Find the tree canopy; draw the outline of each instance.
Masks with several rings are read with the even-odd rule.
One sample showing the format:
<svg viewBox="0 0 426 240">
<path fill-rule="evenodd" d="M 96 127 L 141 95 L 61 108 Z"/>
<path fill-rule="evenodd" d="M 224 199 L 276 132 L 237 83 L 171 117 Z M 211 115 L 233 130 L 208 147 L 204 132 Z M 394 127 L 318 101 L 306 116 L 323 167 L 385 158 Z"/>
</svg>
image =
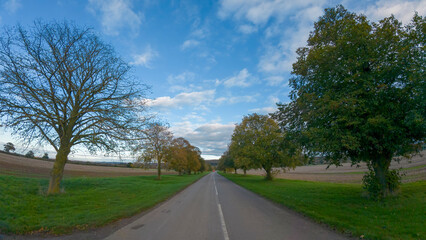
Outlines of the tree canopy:
<svg viewBox="0 0 426 240">
<path fill-rule="evenodd" d="M 5 126 L 29 142 L 36 140 L 49 143 L 57 152 L 55 163 L 52 170 L 48 193 L 59 193 L 59 186 L 62 176 L 65 163 L 72 147 L 80 144 L 85 146 L 91 151 L 99 150 L 112 151 L 121 145 L 120 143 L 139 138 L 146 121 L 145 106 L 140 100 L 146 87 L 142 84 L 135 84 L 129 73 L 131 67 L 119 57 L 111 46 L 101 41 L 92 29 L 84 27 L 79 27 L 67 22 L 60 23 L 56 22 L 46 23 L 38 21 L 30 28 L 26 29 L 20 26 L 7 29 L 3 32 L 0 38 L 0 116 Z"/>
<path fill-rule="evenodd" d="M 293 75 L 289 84 L 293 89 L 290 94 L 291 102 L 286 104 L 278 104 L 279 110 L 273 115 L 284 129 L 290 133 L 313 155 L 323 155 L 332 163 L 339 165 L 342 160 L 349 159 L 354 163 L 362 161 L 367 162 L 380 186 L 382 196 L 393 190 L 389 180 L 392 174 L 388 171 L 391 160 L 394 156 L 409 154 L 418 150 L 426 135 L 425 113 L 426 109 L 425 60 L 425 18 L 416 14 L 408 25 L 404 26 L 393 16 L 384 19 L 376 23 L 369 22 L 365 16 L 349 12 L 342 5 L 333 8 L 326 9 L 324 14 L 316 23 L 309 37 L 307 46 L 297 49 L 298 59 L 293 65 Z"/>
</svg>

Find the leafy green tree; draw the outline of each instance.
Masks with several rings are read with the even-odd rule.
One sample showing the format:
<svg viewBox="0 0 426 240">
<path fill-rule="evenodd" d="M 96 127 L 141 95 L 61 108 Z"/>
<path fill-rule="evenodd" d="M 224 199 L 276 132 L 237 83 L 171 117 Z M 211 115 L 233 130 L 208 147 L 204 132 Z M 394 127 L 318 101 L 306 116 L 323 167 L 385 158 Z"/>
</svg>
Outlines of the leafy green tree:
<svg viewBox="0 0 426 240">
<path fill-rule="evenodd" d="M 9 142 L 5 144 L 4 145 L 4 151 L 8 153 L 11 151 L 12 151 L 12 152 L 16 150 L 13 143 Z"/>
<path fill-rule="evenodd" d="M 286 135 L 282 133 L 277 122 L 271 118 L 265 115 L 260 115 L 255 113 L 244 117 L 241 123 L 235 127 L 232 137 L 231 144 L 233 151 L 237 151 L 236 155 L 240 158 L 250 159 L 250 166 L 253 168 L 263 168 L 266 173 L 266 180 L 273 180 L 272 169 L 278 167 L 284 168 L 289 167 L 295 167 L 301 160 L 301 151 L 295 151 L 294 144 L 287 140 Z"/>
<path fill-rule="evenodd" d="M 392 16 L 375 23 L 369 22 L 365 16 L 349 12 L 342 6 L 325 9 L 325 14 L 316 22 L 308 40 L 308 46 L 297 49 L 298 59 L 293 65 L 293 76 L 290 80 L 290 85 L 293 89 L 290 94 L 291 102 L 286 104 L 278 104 L 279 110 L 274 116 L 286 130 L 302 144 L 310 154 L 315 156 L 322 155 L 332 164 L 338 165 L 348 158 L 355 164 L 363 161 L 367 163 L 371 171 L 369 175 L 380 187 L 377 194 L 383 197 L 397 188 L 398 180 L 394 172 L 388 171 L 393 156 L 407 155 L 418 150 L 426 135 L 425 114 L 426 109 L 425 60 L 425 18 L 415 15 L 412 22 L 405 27 Z"/>
<path fill-rule="evenodd" d="M 146 106 L 139 100 L 143 97 L 144 85 L 136 84 L 129 75 L 130 66 L 118 57 L 111 46 L 102 42 L 90 28 L 81 28 L 68 23 L 50 23 L 36 22 L 32 28 L 25 29 L 20 26 L 5 30 L 0 36 L 0 119 L 4 120 L 4 125 L 29 143 L 34 140 L 49 143 L 57 152 L 48 188 L 48 194 L 59 193 L 64 168 L 71 150 L 77 145 L 83 145 L 93 153 L 97 150 L 112 151 L 127 144 L 132 140 L 140 138 L 146 119 L 143 115 Z"/>
<path fill-rule="evenodd" d="M 49 159 L 48 153 L 43 153 L 45 154 L 41 157 L 44 159 Z"/>
<path fill-rule="evenodd" d="M 172 134 L 167 127 L 159 123 L 154 123 L 149 125 L 147 129 L 145 130 L 145 134 L 146 138 L 142 142 L 134 151 L 143 151 L 142 155 L 138 157 L 138 161 L 143 161 L 146 163 L 150 163 L 153 161 L 157 161 L 157 179 L 160 180 L 161 178 L 161 167 L 166 157 L 167 151 L 170 145 L 173 138 Z"/>
<path fill-rule="evenodd" d="M 25 155 L 25 157 L 30 158 L 34 158 L 35 157 L 34 152 L 30 150 L 31 151 L 28 151 Z"/>
<path fill-rule="evenodd" d="M 231 168 L 234 169 L 235 174 L 237 173 L 237 169 L 238 169 L 235 165 L 234 159 L 232 157 L 229 150 L 229 146 L 228 149 L 228 150 L 223 153 L 219 160 L 218 166 L 218 170 L 221 170 L 226 172 L 226 168 L 227 169 Z"/>
<path fill-rule="evenodd" d="M 181 137 L 173 139 L 172 143 L 168 149 L 166 157 L 166 160 L 170 168 L 176 170 L 181 176 L 185 172 L 189 174 L 196 172 L 200 169 L 201 165 L 200 161 L 201 155 L 201 151 L 196 147 L 191 145 L 188 140 Z"/>
</svg>

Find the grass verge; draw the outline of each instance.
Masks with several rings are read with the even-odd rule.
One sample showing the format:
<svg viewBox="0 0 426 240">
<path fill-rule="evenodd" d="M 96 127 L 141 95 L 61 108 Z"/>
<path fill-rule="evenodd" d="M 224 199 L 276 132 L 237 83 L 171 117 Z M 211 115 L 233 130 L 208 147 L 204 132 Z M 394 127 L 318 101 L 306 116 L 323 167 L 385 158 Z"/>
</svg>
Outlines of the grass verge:
<svg viewBox="0 0 426 240">
<path fill-rule="evenodd" d="M 361 184 L 345 184 L 278 179 L 271 181 L 265 181 L 262 176 L 247 176 L 221 173 L 226 178 L 252 191 L 273 201 L 286 206 L 312 218 L 318 222 L 326 224 L 341 232 L 348 233 L 361 238 L 370 239 L 426 239 L 425 221 L 426 211 L 426 181 L 422 181 L 403 184 L 401 188 L 401 193 L 397 196 L 388 198 L 382 202 L 376 202 L 363 197 Z"/>
<path fill-rule="evenodd" d="M 128 217 L 147 209 L 168 198 L 180 190 L 202 177 L 206 174 L 178 176 L 174 175 L 163 175 L 161 181 L 155 180 L 156 176 L 145 176 L 102 178 L 71 178 L 62 180 L 65 193 L 52 196 L 45 195 L 48 184 L 48 179 L 29 178 L 0 175 L 0 232 L 11 234 L 31 234 L 35 233 L 64 234 L 76 229 L 83 230 L 89 228 L 101 226 L 124 217 Z"/>
</svg>

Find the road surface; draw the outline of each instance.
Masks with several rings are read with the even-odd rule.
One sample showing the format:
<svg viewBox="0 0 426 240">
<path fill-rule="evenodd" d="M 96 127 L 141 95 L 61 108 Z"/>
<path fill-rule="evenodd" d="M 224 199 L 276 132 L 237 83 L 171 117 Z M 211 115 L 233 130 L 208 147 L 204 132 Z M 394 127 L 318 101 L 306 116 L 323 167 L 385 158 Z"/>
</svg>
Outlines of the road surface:
<svg viewBox="0 0 426 240">
<path fill-rule="evenodd" d="M 157 208 L 128 225 L 120 229 L 105 239 L 110 240 L 119 240 L 123 239 L 132 240 L 140 239 L 147 240 L 162 240 L 166 239 L 199 240 L 205 239 L 220 240 L 247 240 L 254 239 L 259 240 L 290 239 L 294 240 L 301 239 L 347 239 L 340 235 L 297 214 L 286 210 L 251 192 L 242 188 L 216 173 L 211 173 Z"/>
</svg>

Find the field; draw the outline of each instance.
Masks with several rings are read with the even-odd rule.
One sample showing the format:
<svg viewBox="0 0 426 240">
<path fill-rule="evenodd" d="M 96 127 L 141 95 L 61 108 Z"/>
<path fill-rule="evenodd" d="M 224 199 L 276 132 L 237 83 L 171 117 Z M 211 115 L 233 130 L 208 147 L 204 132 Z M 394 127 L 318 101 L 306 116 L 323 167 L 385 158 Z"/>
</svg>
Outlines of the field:
<svg viewBox="0 0 426 240">
<path fill-rule="evenodd" d="M 53 165 L 53 161 L 48 161 L 28 158 L 2 153 L 0 153 L 0 174 L 29 177 L 49 177 Z M 154 175 L 158 173 L 153 168 L 148 170 L 137 168 L 113 167 L 86 165 L 67 163 L 65 166 L 64 177 L 109 177 L 132 176 Z M 162 174 L 177 174 L 173 171 L 163 171 Z"/>
<path fill-rule="evenodd" d="M 154 176 L 140 176 L 105 178 L 96 178 L 74 177 L 63 180 L 64 193 L 54 196 L 45 196 L 48 184 L 48 179 L 42 178 L 31 178 L 0 175 L 0 233 L 12 234 L 65 234 L 77 229 L 82 230 L 89 229 L 101 226 L 119 219 L 129 217 L 149 208 L 173 195 L 206 174 L 180 176 L 174 175 L 165 175 L 161 181 L 156 180 Z"/>
<path fill-rule="evenodd" d="M 273 181 L 266 181 L 260 176 L 247 176 L 231 174 L 222 174 L 227 178 L 244 187 L 262 196 L 312 218 L 318 222 L 323 223 L 341 232 L 346 233 L 361 239 L 426 239 L 425 217 L 426 213 L 426 181 L 421 181 L 402 184 L 401 192 L 398 196 L 389 198 L 381 202 L 372 201 L 363 196 L 361 184 L 349 184 L 301 181 L 297 180 L 277 179 Z"/>
<path fill-rule="evenodd" d="M 282 171 L 276 175 L 277 178 L 297 180 L 315 181 L 322 182 L 349 183 L 361 183 L 363 175 L 368 171 L 368 169 L 365 163 L 361 163 L 359 167 L 353 166 L 349 163 L 344 163 L 343 166 L 335 167 L 337 166 L 330 166 L 327 170 L 327 165 L 318 165 L 302 166 L 283 172 Z M 410 159 L 403 159 L 399 162 L 393 161 L 391 165 L 391 169 L 400 169 L 404 175 L 402 181 L 407 182 L 426 180 L 426 151 L 424 151 L 420 154 Z M 264 171 L 259 169 L 257 170 L 251 170 L 247 171 L 247 174 L 252 175 L 264 175 Z M 237 173 L 243 173 L 240 169 Z"/>
</svg>

